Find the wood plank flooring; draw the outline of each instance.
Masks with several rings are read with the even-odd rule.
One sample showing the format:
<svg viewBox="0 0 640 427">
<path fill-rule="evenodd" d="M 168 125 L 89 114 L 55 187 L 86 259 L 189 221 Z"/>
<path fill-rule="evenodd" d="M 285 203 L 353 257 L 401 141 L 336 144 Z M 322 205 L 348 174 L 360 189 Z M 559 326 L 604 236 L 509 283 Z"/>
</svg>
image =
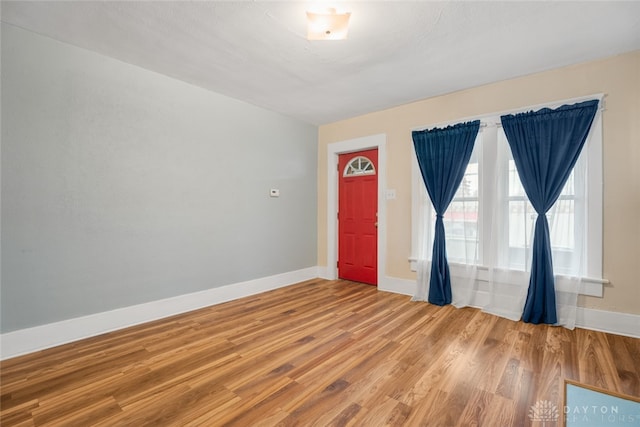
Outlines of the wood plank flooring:
<svg viewBox="0 0 640 427">
<path fill-rule="evenodd" d="M 328 281 L 317 279 L 1 362 L 1 426 L 12 426 L 295 426 L 530 426 L 529 408 L 541 399 L 563 407 L 563 378 L 634 396 L 640 396 L 640 340 L 580 329 L 575 330 L 514 322 L 469 308 L 461 309 L 411 302 L 410 297 L 378 291 L 375 287 L 344 281 Z"/>
</svg>

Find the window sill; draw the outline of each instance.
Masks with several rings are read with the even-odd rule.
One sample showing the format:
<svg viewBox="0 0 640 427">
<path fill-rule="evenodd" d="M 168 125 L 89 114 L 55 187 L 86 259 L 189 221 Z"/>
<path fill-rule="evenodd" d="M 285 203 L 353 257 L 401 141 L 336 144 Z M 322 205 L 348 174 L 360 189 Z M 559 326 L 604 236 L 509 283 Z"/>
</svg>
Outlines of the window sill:
<svg viewBox="0 0 640 427">
<path fill-rule="evenodd" d="M 593 296 L 596 297 L 603 297 L 603 293 L 604 285 L 610 283 L 607 279 L 587 278 L 581 278 L 581 282 L 579 286 L 579 295 Z M 477 266 L 477 276 L 476 280 L 479 282 L 489 282 L 489 268 L 485 266 Z M 561 290 L 568 285 L 571 278 L 569 276 L 559 275 L 555 275 L 557 288 Z M 414 256 L 409 259 L 411 271 L 417 271 L 417 260 Z M 462 264 L 451 262 L 448 264 L 453 268 L 458 267 L 462 268 L 466 267 Z M 515 274 L 520 273 L 525 274 L 525 272 L 513 271 Z"/>
</svg>

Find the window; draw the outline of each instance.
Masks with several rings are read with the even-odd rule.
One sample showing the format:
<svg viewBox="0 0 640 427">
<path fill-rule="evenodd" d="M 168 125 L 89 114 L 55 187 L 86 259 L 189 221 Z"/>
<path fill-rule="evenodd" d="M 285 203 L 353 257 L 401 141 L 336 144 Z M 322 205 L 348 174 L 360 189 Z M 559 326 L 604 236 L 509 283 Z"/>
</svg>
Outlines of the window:
<svg viewBox="0 0 640 427">
<path fill-rule="evenodd" d="M 456 264 L 477 265 L 478 279 L 482 280 L 482 270 L 492 267 L 513 271 L 525 271 L 530 270 L 533 230 L 537 214 L 529 202 L 521 183 L 504 133 L 500 124 L 500 114 L 480 117 L 482 124 L 462 182 L 444 216 L 448 260 L 452 266 Z M 558 200 L 547 214 L 550 230 L 555 275 L 575 276 L 587 279 L 598 286 L 591 286 L 588 295 L 602 295 L 602 273 L 602 171 L 601 158 L 602 134 L 601 113 L 597 113 L 588 138 L 579 159 Z M 412 247 L 412 267 L 421 254 L 430 258 L 430 253 L 422 248 L 417 233 L 426 229 L 423 246 L 430 248 L 432 244 L 435 216 L 414 156 L 413 178 Z M 555 104 L 524 108 L 520 111 L 536 110 L 544 107 L 555 108 L 563 104 L 575 103 L 581 100 L 570 100 Z"/>
<path fill-rule="evenodd" d="M 480 203 L 479 170 L 478 154 L 481 150 L 477 140 L 461 183 L 443 218 L 447 240 L 447 256 L 450 261 L 464 263 L 468 261 L 473 262 L 479 258 L 478 231 L 478 224 Z M 432 222 L 435 224 L 435 217 Z"/>
<path fill-rule="evenodd" d="M 554 206 L 546 215 L 549 223 L 554 270 L 555 274 L 564 274 L 574 276 L 585 276 L 583 254 L 575 252 L 582 248 L 578 226 L 584 224 L 588 213 L 584 210 L 585 186 L 584 179 L 577 180 L 575 176 L 582 176 L 585 171 L 585 155 L 584 154 L 574 168 Z M 505 135 L 501 128 L 497 128 L 497 145 L 507 163 L 498 167 L 498 171 L 504 171 L 505 176 L 498 177 L 505 183 L 504 188 L 506 203 L 501 207 L 509 212 L 505 216 L 508 224 L 508 241 L 503 243 L 509 250 L 500 264 L 514 270 L 530 271 L 533 231 L 537 214 L 529 201 L 522 185 Z"/>
<path fill-rule="evenodd" d="M 363 156 L 357 156 L 350 161 L 346 166 L 344 171 L 343 176 L 368 175 L 372 175 L 376 173 L 375 168 L 372 162 L 367 158 Z"/>
</svg>

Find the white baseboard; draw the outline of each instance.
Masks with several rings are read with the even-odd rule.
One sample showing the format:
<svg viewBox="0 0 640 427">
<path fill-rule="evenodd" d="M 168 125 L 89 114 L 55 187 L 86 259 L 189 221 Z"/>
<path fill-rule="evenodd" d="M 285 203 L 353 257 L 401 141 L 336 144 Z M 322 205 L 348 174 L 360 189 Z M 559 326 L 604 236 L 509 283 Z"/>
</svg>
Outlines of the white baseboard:
<svg viewBox="0 0 640 427">
<path fill-rule="evenodd" d="M 0 335 L 0 361 L 14 357 L 143 323 L 275 289 L 318 277 L 327 278 L 326 267 L 312 267 L 300 270 L 257 279 L 147 303 L 15 331 Z M 576 326 L 581 328 L 627 336 L 640 339 L 640 315 L 614 312 L 578 307 Z M 378 290 L 411 296 L 415 293 L 416 281 L 386 276 L 378 286 Z"/>
<path fill-rule="evenodd" d="M 132 306 L 15 331 L 0 335 L 0 360 L 3 360 L 116 330 L 228 301 L 286 286 L 318 277 L 318 267 L 308 268 L 229 285 Z"/>
<path fill-rule="evenodd" d="M 327 280 L 334 280 L 336 279 L 335 270 L 334 268 L 333 273 L 328 270 L 330 269 L 326 266 L 319 266 L 317 267 L 318 271 L 318 277 Z"/>
<path fill-rule="evenodd" d="M 615 334 L 627 336 L 635 338 L 640 338 L 640 315 L 607 311 L 578 307 L 577 310 L 576 327 Z"/>
<path fill-rule="evenodd" d="M 378 290 L 412 296 L 415 294 L 416 288 L 416 284 L 415 280 L 409 280 L 386 276 L 382 282 L 378 284 Z"/>
<path fill-rule="evenodd" d="M 640 315 L 608 311 L 577 307 L 576 327 L 591 330 L 604 332 L 636 338 L 640 338 Z M 384 283 L 378 285 L 378 290 L 413 296 L 415 292 L 416 286 L 415 281 L 390 277 L 385 277 Z M 478 302 L 479 305 L 488 300 L 488 295 L 484 292 L 479 291 L 474 297 L 473 301 Z"/>
</svg>

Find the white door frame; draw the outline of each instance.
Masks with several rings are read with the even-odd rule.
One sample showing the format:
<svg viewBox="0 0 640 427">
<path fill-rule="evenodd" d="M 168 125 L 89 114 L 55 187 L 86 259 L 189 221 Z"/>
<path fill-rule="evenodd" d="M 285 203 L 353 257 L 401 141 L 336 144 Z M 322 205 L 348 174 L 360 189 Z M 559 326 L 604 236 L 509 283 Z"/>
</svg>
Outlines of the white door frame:
<svg viewBox="0 0 640 427">
<path fill-rule="evenodd" d="M 337 269 L 338 238 L 337 229 L 338 195 L 338 175 L 337 171 L 338 157 L 341 154 L 370 149 L 378 149 L 378 166 L 377 170 L 378 194 L 377 271 L 377 278 L 378 288 L 382 284 L 386 274 L 385 264 L 386 258 L 386 205 L 384 196 L 386 180 L 386 133 L 369 136 L 328 144 L 327 151 L 327 266 L 326 273 L 327 279 L 334 280 L 338 278 Z"/>
</svg>

